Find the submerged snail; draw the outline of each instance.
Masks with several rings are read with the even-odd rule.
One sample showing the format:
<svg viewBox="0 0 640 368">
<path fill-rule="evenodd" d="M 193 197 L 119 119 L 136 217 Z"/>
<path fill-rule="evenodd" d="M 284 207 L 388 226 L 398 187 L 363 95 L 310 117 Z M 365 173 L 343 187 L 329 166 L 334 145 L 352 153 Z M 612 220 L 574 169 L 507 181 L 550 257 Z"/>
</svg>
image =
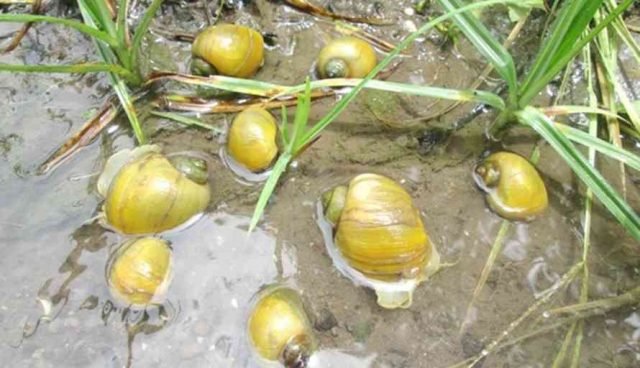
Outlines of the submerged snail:
<svg viewBox="0 0 640 368">
<path fill-rule="evenodd" d="M 259 357 L 267 361 L 278 361 L 288 368 L 301 368 L 306 367 L 309 358 L 316 348 L 316 341 L 301 298 L 296 290 L 280 285 L 271 285 L 257 294 L 247 324 L 248 335 L 251 345 Z"/>
<path fill-rule="evenodd" d="M 331 41 L 321 50 L 317 60 L 317 69 L 318 73 L 321 78 L 361 78 L 365 76 L 374 68 L 377 63 L 376 55 L 372 46 L 367 42 L 355 37 L 345 36 Z"/>
<path fill-rule="evenodd" d="M 536 169 L 524 158 L 516 154 L 508 152 L 497 152 L 487 157 L 475 167 L 473 175 L 476 182 L 481 189 L 487 193 L 487 201 L 491 209 L 503 217 L 510 220 L 529 221 L 546 209 L 548 202 L 547 192 L 544 183 Z"/>
<path fill-rule="evenodd" d="M 439 256 L 425 231 L 419 211 L 413 204 L 410 195 L 396 182 L 386 177 L 375 174 L 361 174 L 352 179 L 347 186 L 339 186 L 323 194 L 322 202 L 324 215 L 334 228 L 333 239 L 325 233 L 328 252 L 341 272 L 359 284 L 372 288 L 376 291 L 378 304 L 385 308 L 408 308 L 412 302 L 412 294 L 417 285 L 435 272 L 439 265 Z"/>
<path fill-rule="evenodd" d="M 104 210 L 105 220 L 109 226 L 125 234 L 143 234 L 156 233 L 175 228 L 202 213 L 208 205 L 210 197 L 210 189 L 208 183 L 207 165 L 205 160 L 188 156 L 176 156 L 168 158 L 161 154 L 158 146 L 146 145 L 130 150 L 123 150 L 113 155 L 108 161 L 98 181 L 98 190 L 105 199 Z"/>
<path fill-rule="evenodd" d="M 229 130 L 227 144 L 227 151 L 229 155 L 236 162 L 252 172 L 260 172 L 265 170 L 271 166 L 278 153 L 277 137 L 278 131 L 276 120 L 267 110 L 257 107 L 250 107 L 237 115 L 233 121 Z"/>
<path fill-rule="evenodd" d="M 262 35 L 251 28 L 239 25 L 227 24 L 210 26 L 198 34 L 192 45 L 192 73 L 200 75 L 220 74 L 228 76 L 245 78 L 254 75 L 263 63 L 264 55 L 264 43 Z"/>
<path fill-rule="evenodd" d="M 106 271 L 107 284 L 112 295 L 122 303 L 135 307 L 143 307 L 151 303 L 157 303 L 161 301 L 170 282 L 172 265 L 171 249 L 166 241 L 153 237 L 146 237 L 127 241 L 121 245 L 109 258 Z"/>
</svg>

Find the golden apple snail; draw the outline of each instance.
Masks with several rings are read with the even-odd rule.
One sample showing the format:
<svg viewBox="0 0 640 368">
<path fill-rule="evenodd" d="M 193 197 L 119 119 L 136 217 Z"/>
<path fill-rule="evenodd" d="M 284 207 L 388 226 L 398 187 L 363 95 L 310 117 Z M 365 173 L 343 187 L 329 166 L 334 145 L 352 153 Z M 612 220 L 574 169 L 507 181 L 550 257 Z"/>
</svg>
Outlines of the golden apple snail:
<svg viewBox="0 0 640 368">
<path fill-rule="evenodd" d="M 318 74 L 322 78 L 362 78 L 368 74 L 377 64 L 377 60 L 375 52 L 372 46 L 365 41 L 355 37 L 349 36 L 345 36 L 331 41 L 321 50 L 318 57 L 316 66 Z"/>
<path fill-rule="evenodd" d="M 167 241 L 154 237 L 145 237 L 130 240 L 122 244 L 116 251 L 111 254 L 107 263 L 106 274 L 107 282 L 110 292 L 117 300 L 126 305 L 139 308 L 151 304 L 160 303 L 164 298 L 166 290 L 170 282 L 172 269 L 172 258 L 171 249 Z"/>
<path fill-rule="evenodd" d="M 287 368 L 303 368 L 307 366 L 307 361 L 316 348 L 316 340 L 314 335 L 301 298 L 297 291 L 286 286 L 274 284 L 267 287 L 258 293 L 255 297 L 247 323 L 247 331 L 250 343 L 257 356 L 268 362 L 279 362 Z"/>
<path fill-rule="evenodd" d="M 477 184 L 486 194 L 486 200 L 492 210 L 506 219 L 520 221 L 527 221 L 531 220 L 544 211 L 548 204 L 548 197 L 544 182 L 535 168 L 530 162 L 521 156 L 510 152 L 498 152 L 490 155 L 474 168 L 473 176 Z"/>
<path fill-rule="evenodd" d="M 328 222 L 319 222 L 323 232 L 328 251 L 338 269 L 345 275 L 358 284 L 374 289 L 377 295 L 378 304 L 385 308 L 407 308 L 411 305 L 413 290 L 439 268 L 439 256 L 424 228 L 420 213 L 414 205 L 410 196 L 401 186 L 391 179 L 377 174 L 361 174 L 352 179 L 347 186 L 339 186 L 323 194 L 322 201 L 322 215 Z"/>
<path fill-rule="evenodd" d="M 195 218 L 205 210 L 210 200 L 210 192 L 206 161 L 196 157 L 176 155 L 168 158 L 161 154 L 158 145 L 144 145 L 131 150 L 122 150 L 113 155 L 108 161 L 98 181 L 98 192 L 106 199 L 103 207 L 105 220 L 108 226 L 124 234 L 151 234 L 173 229 Z"/>
<path fill-rule="evenodd" d="M 199 33 L 192 44 L 192 53 L 193 57 L 191 69 L 194 74 L 203 75 L 221 74 L 226 76 L 246 78 L 254 75 L 264 62 L 264 43 L 262 35 L 253 29 L 245 26 L 230 24 L 222 24 L 209 27 Z"/>
</svg>

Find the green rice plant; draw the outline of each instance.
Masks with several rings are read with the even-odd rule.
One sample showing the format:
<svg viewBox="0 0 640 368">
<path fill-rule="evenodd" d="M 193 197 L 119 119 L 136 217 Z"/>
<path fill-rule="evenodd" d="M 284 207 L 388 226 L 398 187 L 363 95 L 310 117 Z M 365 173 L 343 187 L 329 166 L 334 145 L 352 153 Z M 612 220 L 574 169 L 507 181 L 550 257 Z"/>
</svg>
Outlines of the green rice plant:
<svg viewBox="0 0 640 368">
<path fill-rule="evenodd" d="M 139 57 L 142 40 L 148 29 L 150 23 L 163 0 L 153 0 L 132 35 L 128 26 L 128 12 L 130 5 L 130 0 L 118 0 L 118 10 L 115 20 L 105 1 L 101 0 L 78 0 L 78 5 L 83 21 L 42 15 L 28 14 L 0 14 L 0 22 L 31 23 L 43 22 L 65 26 L 80 32 L 88 36 L 93 40 L 102 62 L 98 63 L 83 63 L 68 65 L 25 65 L 0 63 L 0 71 L 15 72 L 56 73 L 82 73 L 105 72 L 109 75 L 109 80 L 132 127 L 138 143 L 144 144 L 146 140 L 134 107 L 131 89 L 140 87 L 143 83 Z"/>
<path fill-rule="evenodd" d="M 452 18 L 456 24 L 495 69 L 505 82 L 508 88 L 503 104 L 492 104 L 499 112 L 493 131 L 516 122 L 531 127 L 557 152 L 600 201 L 635 239 L 640 240 L 640 217 L 572 143 L 570 139 L 594 148 L 615 159 L 626 157 L 628 162 L 637 162 L 636 156 L 620 147 L 614 147 L 595 137 L 587 137 L 576 130 L 566 127 L 560 127 L 539 109 L 531 105 L 534 99 L 570 62 L 590 42 L 604 29 L 612 24 L 634 0 L 625 0 L 612 9 L 585 34 L 596 13 L 602 6 L 604 0 L 578 0 L 561 3 L 557 17 L 552 23 L 549 36 L 545 40 L 537 56 L 523 80 L 518 79 L 512 56 L 491 34 L 486 28 L 469 10 L 499 3 L 506 4 L 511 1 L 484 1 L 466 5 L 458 0 L 436 0 L 447 10 L 446 14 L 427 23 L 406 38 L 364 78 L 356 82 L 354 88 L 302 137 L 301 142 L 307 144 L 318 137 L 322 130 L 340 114 L 362 89 L 379 82 L 371 80 L 417 37 L 445 19 Z M 258 203 L 266 203 L 276 186 L 271 183 L 263 189 Z M 263 213 L 264 206 L 257 206 L 252 221 L 252 229 Z M 404 93 L 415 87 L 397 83 L 396 92 Z M 418 86 L 424 91 L 428 91 L 432 87 Z M 425 92 L 424 96 L 443 97 Z M 447 90 L 451 93 L 460 91 Z"/>
</svg>

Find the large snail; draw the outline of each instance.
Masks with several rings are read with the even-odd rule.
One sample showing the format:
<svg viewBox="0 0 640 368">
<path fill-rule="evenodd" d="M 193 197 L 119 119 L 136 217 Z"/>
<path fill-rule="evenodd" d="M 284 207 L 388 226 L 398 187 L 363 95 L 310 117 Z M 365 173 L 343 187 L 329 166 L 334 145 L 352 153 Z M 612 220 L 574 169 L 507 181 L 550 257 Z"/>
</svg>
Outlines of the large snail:
<svg viewBox="0 0 640 368">
<path fill-rule="evenodd" d="M 160 153 L 159 147 L 154 145 L 145 145 L 132 150 L 123 150 L 113 155 L 108 161 L 98 181 L 98 191 L 105 198 L 104 217 L 109 226 L 124 234 L 146 234 L 157 233 L 171 229 L 183 224 L 203 212 L 209 203 L 210 195 L 206 160 L 188 156 L 174 156 L 169 159 Z"/>
<path fill-rule="evenodd" d="M 536 169 L 524 158 L 516 154 L 508 152 L 497 152 L 487 157 L 475 167 L 473 175 L 476 182 L 481 189 L 487 193 L 486 199 L 491 209 L 506 219 L 524 221 L 531 220 L 545 210 L 548 204 L 547 192 L 544 183 Z"/>
<path fill-rule="evenodd" d="M 316 341 L 302 301 L 298 293 L 293 289 L 280 285 L 270 285 L 257 294 L 247 324 L 247 329 L 250 342 L 255 352 L 261 359 L 271 362 L 280 362 L 287 368 L 302 368 L 307 366 L 307 361 L 316 348 Z"/>
<path fill-rule="evenodd" d="M 413 204 L 410 195 L 396 182 L 386 177 L 375 174 L 361 174 L 352 179 L 347 186 L 339 186 L 323 194 L 322 202 L 324 216 L 334 227 L 333 236 L 325 230 L 325 241 L 329 253 L 340 271 L 357 283 L 374 289 L 377 295 L 378 304 L 385 308 L 408 308 L 412 302 L 412 294 L 417 285 L 435 272 L 439 266 L 439 255 L 431 243 L 423 225 L 420 213 Z"/>
<path fill-rule="evenodd" d="M 358 38 L 350 36 L 346 36 L 330 41 L 320 52 L 317 61 L 317 72 L 321 78 L 362 78 L 368 74 L 375 66 L 377 62 L 375 51 L 369 43 Z"/>
<path fill-rule="evenodd" d="M 277 137 L 278 131 L 276 120 L 267 110 L 257 107 L 250 107 L 237 115 L 232 122 L 228 135 L 227 144 L 227 152 L 234 161 L 250 171 L 255 173 L 263 171 L 270 167 L 278 153 Z"/>
<path fill-rule="evenodd" d="M 166 241 L 153 237 L 146 237 L 127 241 L 121 245 L 110 257 L 107 263 L 106 276 L 110 292 L 116 299 L 126 305 L 134 307 L 143 307 L 149 304 L 161 302 L 171 278 L 172 264 L 171 249 Z"/>
<path fill-rule="evenodd" d="M 245 78 L 254 75 L 263 63 L 264 55 L 264 43 L 262 35 L 251 28 L 239 25 L 224 24 L 208 27 L 198 34 L 192 45 L 192 73 L 200 75 L 206 75 L 219 74 L 228 76 Z"/>
</svg>

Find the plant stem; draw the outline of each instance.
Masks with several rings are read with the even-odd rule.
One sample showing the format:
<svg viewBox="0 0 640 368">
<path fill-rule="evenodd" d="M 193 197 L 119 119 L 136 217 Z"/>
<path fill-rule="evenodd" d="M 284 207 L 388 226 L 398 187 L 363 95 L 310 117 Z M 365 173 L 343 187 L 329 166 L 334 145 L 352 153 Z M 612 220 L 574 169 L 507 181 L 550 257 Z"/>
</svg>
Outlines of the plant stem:
<svg viewBox="0 0 640 368">
<path fill-rule="evenodd" d="M 97 29 L 75 20 L 54 17 L 42 15 L 20 14 L 0 14 L 0 22 L 24 23 L 25 22 L 45 22 L 47 23 L 64 25 L 86 34 L 107 44 L 111 47 L 118 47 L 118 43 L 117 40 L 106 33 Z"/>
<path fill-rule="evenodd" d="M 132 78 L 136 77 L 127 70 L 116 64 L 91 63 L 87 63 L 68 65 L 32 65 L 8 64 L 0 63 L 0 71 L 36 73 L 82 73 L 105 72 L 113 73 L 119 75 L 128 80 Z"/>
</svg>

